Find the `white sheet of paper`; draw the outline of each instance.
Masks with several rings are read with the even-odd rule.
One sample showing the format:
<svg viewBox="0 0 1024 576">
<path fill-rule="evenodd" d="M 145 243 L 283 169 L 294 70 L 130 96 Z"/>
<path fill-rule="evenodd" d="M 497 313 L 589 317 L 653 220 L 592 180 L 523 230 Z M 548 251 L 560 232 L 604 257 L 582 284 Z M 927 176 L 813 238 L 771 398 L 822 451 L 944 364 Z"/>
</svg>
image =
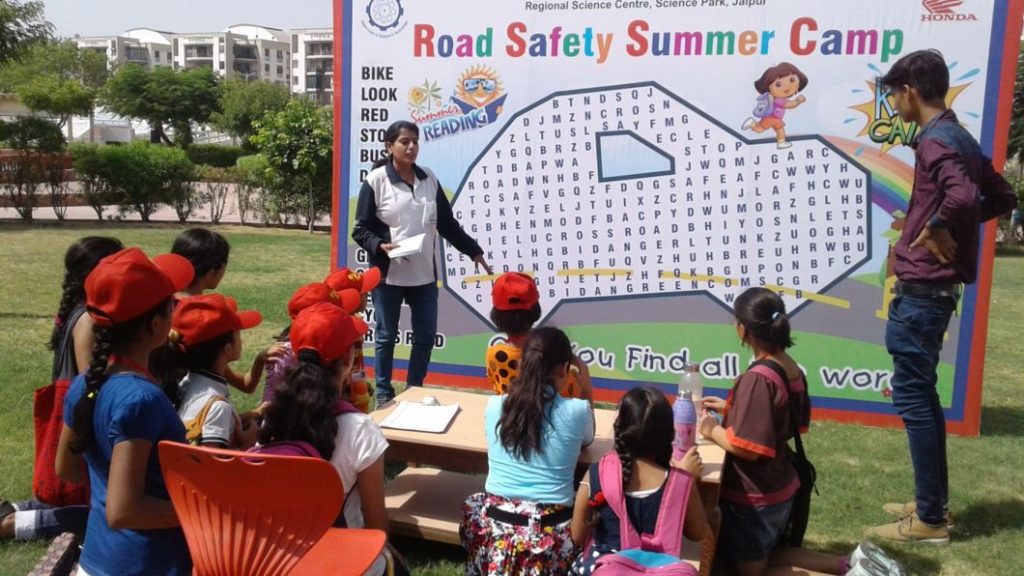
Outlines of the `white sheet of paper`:
<svg viewBox="0 0 1024 576">
<path fill-rule="evenodd" d="M 431 406 L 416 402 L 401 401 L 389 415 L 380 423 L 380 427 L 432 433 L 443 433 L 459 410 L 459 404 L 436 406 Z"/>
<path fill-rule="evenodd" d="M 398 242 L 398 247 L 389 252 L 388 254 L 391 259 L 407 256 L 420 253 L 422 249 L 425 234 L 421 234 L 402 240 Z"/>
</svg>

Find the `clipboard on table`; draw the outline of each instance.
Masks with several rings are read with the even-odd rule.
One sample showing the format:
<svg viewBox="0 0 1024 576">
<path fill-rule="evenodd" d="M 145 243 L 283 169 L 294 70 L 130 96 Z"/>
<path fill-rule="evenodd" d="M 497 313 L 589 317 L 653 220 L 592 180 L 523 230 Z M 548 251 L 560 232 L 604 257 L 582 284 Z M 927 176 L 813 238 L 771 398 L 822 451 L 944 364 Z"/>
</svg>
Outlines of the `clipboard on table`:
<svg viewBox="0 0 1024 576">
<path fill-rule="evenodd" d="M 390 414 L 379 423 L 382 428 L 387 428 L 432 433 L 442 433 L 447 429 L 459 410 L 459 404 L 455 403 L 448 405 L 428 405 L 417 402 L 400 401 Z"/>
</svg>

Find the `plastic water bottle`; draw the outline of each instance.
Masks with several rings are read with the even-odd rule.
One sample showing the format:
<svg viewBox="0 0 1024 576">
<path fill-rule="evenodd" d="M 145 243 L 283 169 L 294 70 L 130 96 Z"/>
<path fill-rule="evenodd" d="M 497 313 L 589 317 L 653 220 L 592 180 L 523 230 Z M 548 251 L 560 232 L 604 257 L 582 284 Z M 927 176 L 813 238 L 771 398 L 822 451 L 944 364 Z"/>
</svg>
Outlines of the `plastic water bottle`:
<svg viewBox="0 0 1024 576">
<path fill-rule="evenodd" d="M 673 416 L 675 431 L 675 436 L 672 443 L 674 459 L 680 459 L 695 444 L 696 434 L 697 415 L 694 405 L 691 391 L 681 389 L 673 405 Z"/>
<path fill-rule="evenodd" d="M 679 388 L 680 394 L 685 390 L 689 391 L 693 400 L 695 410 L 699 414 L 701 411 L 701 406 L 703 394 L 703 380 L 700 372 L 700 368 L 699 364 L 691 362 L 686 362 L 683 367 L 684 373 L 679 383 Z"/>
</svg>

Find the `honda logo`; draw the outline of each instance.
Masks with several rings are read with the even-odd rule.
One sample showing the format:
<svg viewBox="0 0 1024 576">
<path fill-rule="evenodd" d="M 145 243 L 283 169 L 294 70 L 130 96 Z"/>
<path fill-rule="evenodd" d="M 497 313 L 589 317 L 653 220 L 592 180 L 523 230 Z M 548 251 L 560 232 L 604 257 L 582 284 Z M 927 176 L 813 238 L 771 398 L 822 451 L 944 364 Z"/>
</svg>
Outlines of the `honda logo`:
<svg viewBox="0 0 1024 576">
<path fill-rule="evenodd" d="M 927 12 L 921 16 L 921 20 L 927 22 L 954 22 L 977 21 L 977 17 L 972 13 L 963 13 L 954 10 L 964 4 L 966 0 L 922 0 L 922 5 Z"/>
</svg>

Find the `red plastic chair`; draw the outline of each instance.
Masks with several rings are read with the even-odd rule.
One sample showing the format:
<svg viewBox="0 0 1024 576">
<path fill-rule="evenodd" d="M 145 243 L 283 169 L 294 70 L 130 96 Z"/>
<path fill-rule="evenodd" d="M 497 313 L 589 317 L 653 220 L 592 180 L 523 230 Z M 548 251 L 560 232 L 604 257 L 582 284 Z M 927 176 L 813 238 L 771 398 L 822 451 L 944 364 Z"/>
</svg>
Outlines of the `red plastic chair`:
<svg viewBox="0 0 1024 576">
<path fill-rule="evenodd" d="M 363 574 L 381 553 L 387 537 L 382 531 L 330 528 L 342 506 L 344 494 L 340 476 L 329 462 L 313 458 L 267 455 L 198 447 L 164 441 L 159 443 L 159 459 L 171 500 L 182 525 L 192 558 L 195 576 L 281 576 L 291 573 L 302 562 L 295 574 Z"/>
</svg>

